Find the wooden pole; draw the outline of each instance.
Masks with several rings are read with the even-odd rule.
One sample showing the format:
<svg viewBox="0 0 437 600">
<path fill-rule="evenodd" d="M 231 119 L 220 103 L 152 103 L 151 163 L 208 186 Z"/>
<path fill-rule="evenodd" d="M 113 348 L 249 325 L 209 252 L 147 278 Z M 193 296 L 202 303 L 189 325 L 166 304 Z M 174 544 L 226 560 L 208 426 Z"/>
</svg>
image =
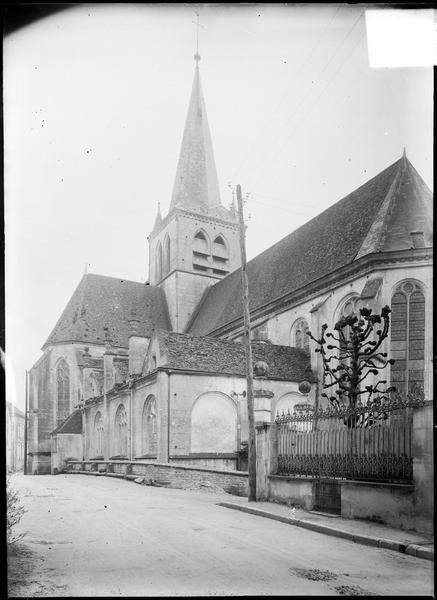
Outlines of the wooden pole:
<svg viewBox="0 0 437 600">
<path fill-rule="evenodd" d="M 255 429 L 254 407 L 253 396 L 253 381 L 252 350 L 250 340 L 250 320 L 249 303 L 248 282 L 246 266 L 245 229 L 243 214 L 243 207 L 241 190 L 241 186 L 237 185 L 236 190 L 238 207 L 239 223 L 239 232 L 241 255 L 242 288 L 243 296 L 244 326 L 244 337 L 246 352 L 246 369 L 247 391 L 248 423 L 248 480 L 249 488 L 248 501 L 256 501 L 256 452 Z"/>
<path fill-rule="evenodd" d="M 25 374 L 25 411 L 24 434 L 24 456 L 23 471 L 24 475 L 27 475 L 27 443 L 28 421 L 28 414 L 29 410 L 28 403 L 28 372 L 26 369 Z"/>
</svg>

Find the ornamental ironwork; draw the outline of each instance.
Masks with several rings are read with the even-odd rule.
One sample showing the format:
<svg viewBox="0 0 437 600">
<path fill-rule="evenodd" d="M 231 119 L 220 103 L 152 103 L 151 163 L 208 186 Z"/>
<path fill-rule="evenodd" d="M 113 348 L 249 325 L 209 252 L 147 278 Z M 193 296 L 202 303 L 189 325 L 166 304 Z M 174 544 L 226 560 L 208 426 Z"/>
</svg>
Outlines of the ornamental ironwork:
<svg viewBox="0 0 437 600">
<path fill-rule="evenodd" d="M 276 422 L 278 449 L 277 474 L 321 478 L 333 478 L 407 483 L 412 481 L 412 409 L 425 405 L 423 389 L 417 385 L 407 396 L 393 393 L 388 397 L 371 401 L 364 405 L 358 402 L 355 407 L 345 403 L 316 410 L 289 412 L 277 415 Z"/>
<path fill-rule="evenodd" d="M 325 407 L 321 407 L 314 411 L 308 404 L 308 408 L 305 412 L 301 411 L 277 413 L 275 423 L 285 423 L 297 421 L 316 421 L 329 419 L 336 420 L 344 420 L 352 422 L 355 417 L 364 417 L 368 419 L 380 420 L 382 418 L 387 418 L 388 414 L 396 411 L 423 406 L 425 403 L 424 391 L 422 386 L 417 385 L 411 392 L 405 395 L 393 391 L 389 396 L 379 397 L 369 400 L 365 403 L 358 401 L 354 407 L 345 401 L 340 401 L 335 405 L 329 405 Z"/>
</svg>

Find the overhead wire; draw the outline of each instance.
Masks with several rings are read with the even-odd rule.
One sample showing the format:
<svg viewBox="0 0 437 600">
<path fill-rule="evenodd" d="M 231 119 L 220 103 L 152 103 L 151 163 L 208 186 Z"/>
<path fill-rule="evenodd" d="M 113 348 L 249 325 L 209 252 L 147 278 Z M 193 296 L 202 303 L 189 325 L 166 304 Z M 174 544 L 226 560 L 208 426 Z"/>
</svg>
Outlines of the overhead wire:
<svg viewBox="0 0 437 600">
<path fill-rule="evenodd" d="M 288 83 L 285 91 L 281 94 L 277 103 L 270 112 L 276 112 L 283 103 L 286 97 L 286 92 L 290 86 L 290 83 L 295 81 L 300 75 L 305 67 L 313 56 L 316 49 L 320 44 L 326 33 L 329 27 L 339 12 L 343 5 L 339 5 L 334 13 L 331 17 L 313 46 L 303 62 L 301 64 L 296 73 L 293 73 L 288 79 Z M 247 161 L 248 157 L 248 153 L 245 153 L 242 160 L 239 165 L 232 174 L 233 179 L 236 175 Z M 261 131 L 259 130 L 257 135 L 250 145 L 255 145 L 258 141 L 261 135 Z"/>
<path fill-rule="evenodd" d="M 312 112 L 315 108 L 320 98 L 332 83 L 342 69 L 352 57 L 355 50 L 365 35 L 365 31 L 358 39 L 348 54 L 331 77 L 326 83 L 316 98 L 310 109 L 304 112 L 299 120 L 295 124 L 291 131 L 286 136 L 280 147 L 276 143 L 276 149 L 279 149 L 270 158 L 267 164 L 264 163 L 264 169 L 253 169 L 252 173 L 257 172 L 259 176 L 255 179 L 249 179 L 248 184 L 251 185 L 257 185 L 266 174 L 267 168 L 278 156 L 282 151 L 287 142 L 297 129 Z"/>
<path fill-rule="evenodd" d="M 340 49 L 349 37 L 362 17 L 365 9 L 363 9 L 346 34 L 333 52 L 330 57 L 316 77 L 316 79 L 320 79 L 326 71 Z M 316 88 L 310 87 L 308 92 L 301 100 L 298 105 L 296 110 L 293 110 L 291 116 L 286 120 L 285 125 L 280 129 L 285 130 L 295 117 L 296 119 L 296 114 L 314 92 Z M 265 171 L 265 164 L 264 159 L 262 156 L 253 167 L 251 173 L 255 172 L 260 173 L 259 164 L 263 160 Z M 274 146 L 273 151 L 277 148 L 280 142 L 279 139 Z M 276 158 L 276 153 L 272 158 Z M 268 165 L 271 161 L 270 158 Z"/>
</svg>

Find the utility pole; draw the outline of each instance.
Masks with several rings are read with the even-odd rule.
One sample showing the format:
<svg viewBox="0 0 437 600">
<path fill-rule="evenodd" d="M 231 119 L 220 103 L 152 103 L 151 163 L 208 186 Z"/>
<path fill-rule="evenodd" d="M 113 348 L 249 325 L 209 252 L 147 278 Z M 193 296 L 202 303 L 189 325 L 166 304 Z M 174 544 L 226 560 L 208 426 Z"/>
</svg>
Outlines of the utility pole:
<svg viewBox="0 0 437 600">
<path fill-rule="evenodd" d="M 29 410 L 28 405 L 28 372 L 26 369 L 25 374 L 25 411 L 24 434 L 24 456 L 23 471 L 24 475 L 27 475 L 27 449 L 28 415 Z"/>
<path fill-rule="evenodd" d="M 250 322 L 249 303 L 248 282 L 246 264 L 245 229 L 243 214 L 243 206 L 241 190 L 239 183 L 236 187 L 239 221 L 239 234 L 241 254 L 242 289 L 243 293 L 244 327 L 244 338 L 246 350 L 246 369 L 247 391 L 248 423 L 248 480 L 249 488 L 248 501 L 256 501 L 256 456 L 255 433 L 254 405 L 253 396 L 253 377 L 252 354 L 250 335 Z"/>
</svg>

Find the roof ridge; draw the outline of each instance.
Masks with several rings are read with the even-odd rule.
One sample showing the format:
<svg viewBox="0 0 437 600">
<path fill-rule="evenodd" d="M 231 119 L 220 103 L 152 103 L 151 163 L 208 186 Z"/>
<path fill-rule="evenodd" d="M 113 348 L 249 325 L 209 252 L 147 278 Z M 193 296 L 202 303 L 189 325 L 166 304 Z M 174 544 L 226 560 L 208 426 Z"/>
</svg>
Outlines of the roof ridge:
<svg viewBox="0 0 437 600">
<path fill-rule="evenodd" d="M 356 193 L 363 188 L 368 185 L 375 179 L 381 176 L 391 168 L 393 168 L 396 164 L 402 162 L 402 157 L 387 167 L 382 171 L 345 196 L 341 198 L 331 205 L 291 232 L 264 250 L 248 261 L 247 266 L 248 266 L 260 257 L 287 240 L 297 232 L 302 230 L 320 218 L 326 213 L 351 196 L 351 195 Z M 240 266 L 213 285 L 208 289 L 212 289 L 219 286 L 225 281 L 230 279 L 232 275 L 241 271 L 241 266 Z"/>
<path fill-rule="evenodd" d="M 402 157 L 311 219 L 250 260 L 247 265 L 249 284 L 250 311 L 277 301 L 352 263 L 356 260 L 371 226 L 380 211 L 382 204 L 393 196 L 389 193 L 391 186 L 393 191 L 393 181 L 406 182 L 411 177 L 415 179 L 408 160 Z M 236 300 L 241 291 L 240 272 L 238 268 L 211 287 L 198 313 L 190 324 L 189 333 L 206 333 L 217 332 L 222 326 L 241 320 L 242 311 Z M 428 204 L 430 195 L 426 188 L 420 185 L 421 178 L 419 174 L 414 182 L 417 193 Z M 406 171 L 405 180 L 402 174 L 402 165 Z"/>
</svg>

